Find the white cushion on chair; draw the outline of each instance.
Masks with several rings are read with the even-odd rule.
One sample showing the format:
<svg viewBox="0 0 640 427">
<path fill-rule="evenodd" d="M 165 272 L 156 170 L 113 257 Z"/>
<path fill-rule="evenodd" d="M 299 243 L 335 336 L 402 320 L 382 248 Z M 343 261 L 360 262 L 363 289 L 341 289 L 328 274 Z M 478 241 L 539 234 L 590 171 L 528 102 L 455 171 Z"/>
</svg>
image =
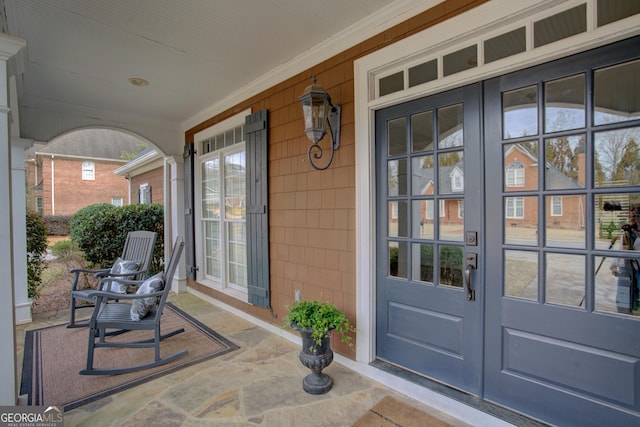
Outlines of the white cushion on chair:
<svg viewBox="0 0 640 427">
<path fill-rule="evenodd" d="M 157 297 L 151 297 L 149 298 L 141 298 L 132 301 L 130 312 L 132 321 L 138 321 L 145 317 L 148 314 L 152 307 L 156 302 Z M 164 273 L 160 272 L 144 281 L 140 286 L 135 295 L 143 295 L 160 291 L 164 288 L 165 280 Z"/>
<path fill-rule="evenodd" d="M 115 262 L 110 271 L 111 274 L 120 274 L 135 273 L 138 269 L 140 265 L 140 261 L 126 260 L 121 258 L 117 258 Z M 113 292 L 124 294 L 126 293 L 128 285 L 120 283 L 116 280 L 112 280 L 114 281 L 110 281 L 109 290 Z M 132 279 L 135 277 L 132 275 L 130 276 L 121 276 L 122 279 Z"/>
</svg>

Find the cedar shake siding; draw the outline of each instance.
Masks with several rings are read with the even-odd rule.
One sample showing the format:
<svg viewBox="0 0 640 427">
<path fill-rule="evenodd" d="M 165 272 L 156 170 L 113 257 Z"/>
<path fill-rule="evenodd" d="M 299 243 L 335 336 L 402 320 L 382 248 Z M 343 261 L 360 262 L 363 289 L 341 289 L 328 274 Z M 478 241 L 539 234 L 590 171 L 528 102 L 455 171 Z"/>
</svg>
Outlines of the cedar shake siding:
<svg viewBox="0 0 640 427">
<path fill-rule="evenodd" d="M 254 113 L 266 109 L 269 114 L 268 134 L 269 244 L 270 298 L 272 313 L 261 307 L 251 305 L 192 280 L 187 280 L 190 287 L 271 323 L 279 324 L 286 313 L 285 306 L 294 302 L 294 290 L 301 290 L 303 298 L 329 300 L 344 310 L 351 321 L 355 323 L 356 307 L 356 237 L 354 87 L 354 60 L 366 55 L 484 3 L 485 0 L 463 0 L 441 3 L 424 12 L 252 97 L 186 131 L 185 143 L 194 143 L 194 135 L 247 109 Z M 333 103 L 342 105 L 341 135 L 340 146 L 330 167 L 323 171 L 316 171 L 308 164 L 307 153 L 310 143 L 304 133 L 301 107 L 298 97 L 311 82 L 312 75 L 316 75 L 318 81 L 330 95 Z M 348 357 L 354 357 L 354 353 L 343 344 L 334 342 L 336 349 Z M 326 146 L 328 136 L 321 142 Z M 195 209 L 200 208 L 196 199 Z"/>
</svg>

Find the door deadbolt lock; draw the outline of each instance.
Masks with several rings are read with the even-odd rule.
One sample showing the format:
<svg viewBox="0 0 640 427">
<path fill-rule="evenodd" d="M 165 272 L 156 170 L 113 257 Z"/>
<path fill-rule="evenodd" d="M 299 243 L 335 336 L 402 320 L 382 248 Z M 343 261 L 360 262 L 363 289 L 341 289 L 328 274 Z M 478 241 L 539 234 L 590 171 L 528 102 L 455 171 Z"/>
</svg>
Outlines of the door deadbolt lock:
<svg viewBox="0 0 640 427">
<path fill-rule="evenodd" d="M 467 231 L 465 237 L 465 241 L 466 245 L 471 246 L 477 246 L 478 242 L 477 241 L 477 232 L 475 231 Z"/>
</svg>

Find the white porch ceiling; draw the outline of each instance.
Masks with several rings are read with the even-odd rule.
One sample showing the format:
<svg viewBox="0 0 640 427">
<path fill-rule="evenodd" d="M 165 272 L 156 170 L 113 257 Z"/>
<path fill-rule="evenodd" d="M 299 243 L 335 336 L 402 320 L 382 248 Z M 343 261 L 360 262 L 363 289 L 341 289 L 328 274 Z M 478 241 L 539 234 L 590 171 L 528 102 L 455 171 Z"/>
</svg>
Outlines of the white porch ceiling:
<svg viewBox="0 0 640 427">
<path fill-rule="evenodd" d="M 205 118 L 203 112 L 248 87 L 261 88 L 259 82 L 267 75 L 277 75 L 280 80 L 287 78 L 291 62 L 309 67 L 322 60 L 327 53 L 334 54 L 391 26 L 410 15 L 432 6 L 440 1 L 409 0 L 120 0 L 4 0 L 8 33 L 27 40 L 24 73 L 17 78 L 22 137 L 45 141 L 70 127 L 102 123 L 132 129 L 155 126 L 181 132 Z M 151 85 L 137 88 L 127 81 L 131 77 L 147 79 Z M 311 58 L 317 52 L 319 59 Z"/>
</svg>

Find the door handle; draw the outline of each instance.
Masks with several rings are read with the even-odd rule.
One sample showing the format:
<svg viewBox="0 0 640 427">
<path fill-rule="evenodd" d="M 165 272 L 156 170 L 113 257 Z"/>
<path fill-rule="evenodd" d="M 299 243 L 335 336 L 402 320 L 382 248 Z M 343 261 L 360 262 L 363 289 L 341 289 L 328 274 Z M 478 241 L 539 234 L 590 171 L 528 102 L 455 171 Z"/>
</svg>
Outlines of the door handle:
<svg viewBox="0 0 640 427">
<path fill-rule="evenodd" d="M 471 271 L 477 268 L 477 254 L 468 254 L 466 258 L 467 264 L 465 269 L 464 278 L 464 287 L 466 292 L 466 296 L 468 301 L 475 301 L 475 291 L 472 287 L 471 278 Z"/>
</svg>

